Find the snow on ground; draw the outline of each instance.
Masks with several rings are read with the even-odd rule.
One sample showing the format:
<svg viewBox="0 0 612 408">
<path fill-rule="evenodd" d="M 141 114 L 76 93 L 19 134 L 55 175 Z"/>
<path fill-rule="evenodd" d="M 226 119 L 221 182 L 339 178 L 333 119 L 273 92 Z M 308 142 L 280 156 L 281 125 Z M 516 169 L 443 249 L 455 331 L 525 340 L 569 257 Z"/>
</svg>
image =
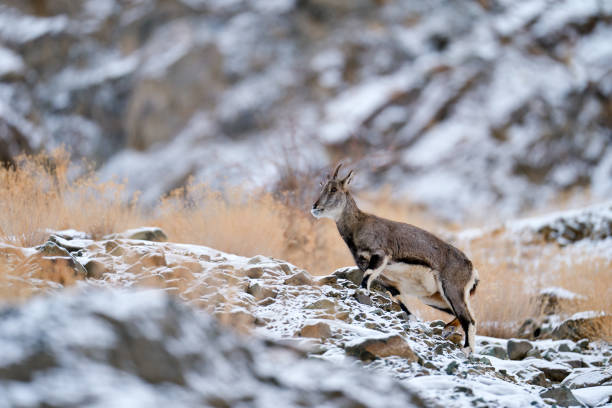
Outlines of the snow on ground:
<svg viewBox="0 0 612 408">
<path fill-rule="evenodd" d="M 606 378 L 598 369 L 609 364 L 610 346 L 595 342 L 585 348 L 570 340 L 544 340 L 530 342 L 536 353 L 521 360 L 506 360 L 496 353 L 509 347 L 508 340 L 477 336 L 476 354 L 467 359 L 456 344 L 461 338 L 444 339 L 441 335 L 443 322 L 406 321 L 401 310 L 388 299 L 384 293 L 375 291 L 369 296 L 356 284 L 360 277 L 359 272 L 351 268 L 342 269 L 331 275 L 316 279 L 304 271 L 284 261 L 262 256 L 249 258 L 226 253 L 202 246 L 117 238 L 93 242 L 77 232 L 62 231 L 61 238 L 52 241 L 70 253 L 62 258 L 72 258 L 84 266 L 90 278 L 80 277 L 75 286 L 86 293 L 101 287 L 112 290 L 109 296 L 98 294 L 87 300 L 87 310 L 94 314 L 105 314 L 115 322 L 141 318 L 139 311 L 164 303 L 161 290 L 174 294 L 185 303 L 242 332 L 305 352 L 316 360 L 326 360 L 337 365 L 369 368 L 372 381 L 379 378 L 377 372 L 393 376 L 398 383 L 418 392 L 426 403 L 451 407 L 472 406 L 547 406 L 539 394 L 558 383 L 563 376 L 569 377 L 577 365 L 585 379 L 575 378 L 574 386 L 589 385 L 586 391 L 578 391 L 576 397 L 588 402 L 603 401 L 607 388 L 595 388 L 605 384 L 591 385 L 593 379 Z M 113 342 L 114 335 L 95 325 L 89 316 L 72 319 L 69 326 L 50 336 L 57 343 L 104 348 Z M 318 369 L 324 382 L 303 378 L 302 363 L 280 371 L 273 361 L 264 361 L 264 365 L 290 385 L 310 387 L 346 387 L 345 382 L 336 382 Z M 112 399 L 113 404 L 158 400 L 157 391 L 136 378 L 125 378 L 120 387 L 134 397 L 124 401 Z M 100 384 L 90 391 L 96 395 L 108 386 L 116 386 L 114 370 L 98 364 L 92 370 Z M 385 343 L 397 335 L 390 356 L 369 360 L 364 341 L 378 342 L 379 350 L 385 350 Z M 64 377 L 38 376 L 36 382 L 36 392 L 49 398 L 71 398 L 55 394 L 49 386 Z M 167 343 L 172 353 L 197 352 L 204 343 L 196 338 L 188 343 Z M 33 390 L 22 384 L 4 385 L 12 402 L 24 397 Z M 145 321 L 138 324 L 140 332 L 150 340 L 160 339 L 160 327 Z M 44 325 L 41 320 L 31 319 L 26 327 L 19 323 L 4 330 L 5 336 Z M 15 362 L 27 350 L 7 341 L 5 358 Z M 36 300 L 26 305 L 42 319 L 46 319 L 47 300 Z M 141 286 L 153 286 L 159 289 L 135 297 L 130 291 Z M 59 298 L 55 313 L 59 314 L 73 301 L 71 297 Z M 189 406 L 189 395 L 179 388 L 174 391 L 185 406 Z M 148 314 L 152 319 L 163 320 L 164 312 L 156 306 Z M 28 249 L 24 253 L 33 262 L 41 249 Z M 43 285 L 41 290 L 54 293 L 63 285 Z M 376 406 L 381 399 L 363 397 L 366 406 Z M 362 363 L 350 357 L 351 350 L 361 350 Z M 32 275 L 25 274 L 25 283 L 38 279 L 33 268 Z M 3 365 L 10 364 L 9 360 L 0 363 L 0 379 Z M 77 366 L 67 365 L 66 375 Z M 203 384 L 198 382 L 194 389 L 202 391 Z M 25 344 L 34 344 L 33 338 L 23 340 Z M 46 251 L 58 251 L 48 244 Z"/>
<path fill-rule="evenodd" d="M 584 299 L 584 296 L 570 291 L 566 289 L 559 287 L 549 287 L 541 290 L 539 295 L 545 295 L 554 296 L 555 298 L 571 300 L 580 299 Z"/>
</svg>

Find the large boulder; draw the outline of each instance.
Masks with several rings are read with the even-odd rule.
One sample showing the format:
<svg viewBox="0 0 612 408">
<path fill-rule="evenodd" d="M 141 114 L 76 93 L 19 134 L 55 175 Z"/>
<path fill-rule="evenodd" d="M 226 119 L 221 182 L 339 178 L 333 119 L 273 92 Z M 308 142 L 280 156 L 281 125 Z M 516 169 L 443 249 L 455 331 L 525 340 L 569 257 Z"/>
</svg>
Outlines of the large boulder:
<svg viewBox="0 0 612 408">
<path fill-rule="evenodd" d="M 575 341 L 583 339 L 596 340 L 602 339 L 607 340 L 612 339 L 612 316 L 604 313 L 588 312 L 582 312 L 573 315 L 562 322 L 552 331 L 552 338 L 557 339 L 569 339 Z"/>
<path fill-rule="evenodd" d="M 124 231 L 120 233 L 112 234 L 103 238 L 108 240 L 119 239 L 128 239 L 149 241 L 158 242 L 165 242 L 168 238 L 165 232 L 161 228 L 157 227 L 141 227 Z"/>
<path fill-rule="evenodd" d="M 161 291 L 90 290 L 35 299 L 23 305 L 0 309 L 0 340 L 3 350 L 0 366 L 0 406 L 35 407 L 45 405 L 77 406 L 83 403 L 117 407 L 126 401 L 164 406 L 189 407 L 198 405 L 221 406 L 251 405 L 304 406 L 308 407 L 325 406 L 419 407 L 424 405 L 410 390 L 391 378 L 379 373 L 373 382 L 367 370 L 308 359 L 286 347 L 254 339 L 245 340 L 222 328 L 211 319 L 195 312 Z M 65 382 L 65 378 L 71 378 L 69 386 Z"/>
<path fill-rule="evenodd" d="M 546 221 L 536 228 L 536 232 L 542 236 L 546 242 L 555 242 L 561 245 L 565 245 L 585 239 L 598 240 L 602 240 L 612 236 L 612 205 L 604 205 L 580 211 L 569 212 L 561 215 L 546 217 Z"/>
<path fill-rule="evenodd" d="M 563 313 L 569 310 L 574 310 L 580 300 L 584 300 L 586 298 L 581 295 L 559 287 L 549 287 L 541 290 L 537 298 L 537 308 L 545 315 L 554 315 Z"/>
<path fill-rule="evenodd" d="M 605 368 L 587 368 L 569 376 L 563 381 L 563 384 L 571 389 L 594 387 L 602 385 L 612 385 L 612 367 L 607 367 Z"/>
</svg>

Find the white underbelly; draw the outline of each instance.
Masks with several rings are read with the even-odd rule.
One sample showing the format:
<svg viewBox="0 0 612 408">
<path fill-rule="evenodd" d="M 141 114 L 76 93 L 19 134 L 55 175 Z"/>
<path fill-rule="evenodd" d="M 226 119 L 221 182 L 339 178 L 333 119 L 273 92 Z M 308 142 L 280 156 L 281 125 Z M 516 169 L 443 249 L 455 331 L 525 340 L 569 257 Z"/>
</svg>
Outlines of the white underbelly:
<svg viewBox="0 0 612 408">
<path fill-rule="evenodd" d="M 388 265 L 380 276 L 383 281 L 392 285 L 397 288 L 402 295 L 414 296 L 419 298 L 431 296 L 438 292 L 437 277 L 436 271 L 428 267 L 421 265 L 403 263 L 399 262 Z"/>
</svg>

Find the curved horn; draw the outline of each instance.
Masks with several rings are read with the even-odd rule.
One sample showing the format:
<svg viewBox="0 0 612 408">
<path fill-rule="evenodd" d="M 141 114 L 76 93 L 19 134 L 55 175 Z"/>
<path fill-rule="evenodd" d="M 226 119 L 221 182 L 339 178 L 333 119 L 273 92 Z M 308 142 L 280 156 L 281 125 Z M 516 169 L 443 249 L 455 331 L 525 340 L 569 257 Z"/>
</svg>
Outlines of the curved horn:
<svg viewBox="0 0 612 408">
<path fill-rule="evenodd" d="M 336 179 L 339 171 L 342 165 L 342 162 L 340 162 L 336 167 L 331 178 L 332 179 Z"/>
</svg>

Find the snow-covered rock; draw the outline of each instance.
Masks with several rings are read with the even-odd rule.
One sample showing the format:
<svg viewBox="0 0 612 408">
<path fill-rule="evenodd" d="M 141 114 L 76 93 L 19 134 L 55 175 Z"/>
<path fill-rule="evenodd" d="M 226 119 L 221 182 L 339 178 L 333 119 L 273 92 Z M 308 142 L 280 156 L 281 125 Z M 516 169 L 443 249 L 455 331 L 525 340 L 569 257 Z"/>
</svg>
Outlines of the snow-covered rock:
<svg viewBox="0 0 612 408">
<path fill-rule="evenodd" d="M 65 405 L 89 398 L 106 405 L 126 403 L 161 404 L 173 400 L 176 406 L 189 406 L 214 397 L 233 405 L 235 401 L 273 401 L 286 407 L 308 388 L 305 404 L 335 406 L 349 400 L 368 406 L 412 404 L 419 406 L 469 406 L 480 403 L 489 406 L 544 406 L 547 397 L 556 393 L 552 385 L 566 378 L 564 385 L 580 384 L 602 396 L 606 382 L 580 379 L 587 369 L 609 364 L 610 346 L 604 343 L 583 344 L 565 340 L 531 340 L 532 349 L 523 360 L 509 360 L 503 355 L 489 352 L 493 347 L 508 350 L 510 341 L 478 336 L 476 353 L 467 359 L 457 344 L 441 335 L 444 322 L 407 321 L 400 309 L 376 284 L 370 296 L 360 288 L 361 274 L 353 268 L 344 268 L 319 279 L 291 264 L 265 256 L 243 257 L 201 246 L 118 238 L 96 241 L 74 231 L 63 231 L 47 245 L 85 265 L 88 273 L 62 283 L 53 275 L 24 275 L 41 250 L 0 246 L 0 255 L 9 265 L 8 279 L 0 279 L 0 289 L 34 287 L 32 294 L 47 292 L 51 297 L 38 297 L 0 313 L 0 342 L 4 351 L 0 356 L 0 405 L 34 405 L 43 400 Z M 239 339 L 201 314 L 211 315 L 220 323 L 247 337 Z M 72 391 L 48 385 L 66 382 L 70 374 Z M 242 383 L 240 396 L 227 391 Z M 154 287 L 139 293 L 135 287 Z M 329 403 L 332 394 L 340 398 Z M 64 287 L 73 286 L 73 293 Z"/>
<path fill-rule="evenodd" d="M 579 209 L 556 212 L 551 213 L 541 216 L 527 218 L 506 223 L 506 227 L 510 230 L 517 233 L 528 231 L 541 236 L 545 241 L 552 242 L 556 242 L 562 245 L 567 245 L 582 240 L 604 240 L 612 235 L 612 203 L 607 202 L 605 203 Z"/>
<path fill-rule="evenodd" d="M 255 339 L 243 339 L 160 290 L 133 291 L 91 289 L 37 298 L 22 306 L 0 308 L 0 391 L 0 407 L 37 407 L 43 405 L 70 406 L 171 406 L 175 407 L 218 406 L 321 406 L 340 407 L 349 404 L 371 407 L 420 407 L 424 406 L 412 390 L 387 375 L 381 374 L 374 377 L 366 371 L 345 365 L 310 359 L 288 348 Z"/>
</svg>

